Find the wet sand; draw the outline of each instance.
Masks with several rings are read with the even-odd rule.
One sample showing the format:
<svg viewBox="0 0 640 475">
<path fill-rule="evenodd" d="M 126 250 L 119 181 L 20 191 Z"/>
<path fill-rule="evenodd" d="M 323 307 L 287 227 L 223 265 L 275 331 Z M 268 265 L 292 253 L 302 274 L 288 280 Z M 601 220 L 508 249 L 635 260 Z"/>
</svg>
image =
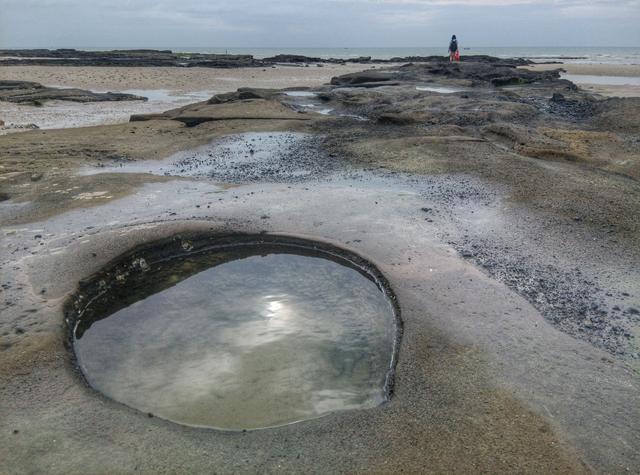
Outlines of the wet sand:
<svg viewBox="0 0 640 475">
<path fill-rule="evenodd" d="M 562 64 L 539 64 L 527 66 L 524 68 L 535 71 L 543 71 L 552 70 L 560 68 L 566 71 L 566 77 L 577 84 L 584 89 L 593 93 L 611 97 L 640 97 L 640 65 L 610 64 L 595 64 L 566 63 Z"/>
<path fill-rule="evenodd" d="M 371 65 L 338 65 L 326 64 L 321 67 L 278 66 L 274 68 L 250 68 L 228 69 L 195 68 L 129 67 L 91 67 L 15 66 L 0 68 L 0 79 L 34 81 L 48 85 L 100 90 L 119 91 L 134 89 L 166 89 L 183 93 L 206 90 L 216 92 L 231 91 L 241 87 L 272 88 L 314 86 L 327 82 L 334 76 L 369 69 Z"/>
</svg>

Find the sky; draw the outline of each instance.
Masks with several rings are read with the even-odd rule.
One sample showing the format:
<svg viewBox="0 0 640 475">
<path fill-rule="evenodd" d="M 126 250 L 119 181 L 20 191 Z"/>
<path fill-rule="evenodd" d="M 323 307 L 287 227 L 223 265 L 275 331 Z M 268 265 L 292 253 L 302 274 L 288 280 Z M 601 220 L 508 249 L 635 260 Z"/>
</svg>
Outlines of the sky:
<svg viewBox="0 0 640 475">
<path fill-rule="evenodd" d="M 108 47 L 217 47 L 414 47 L 447 45 L 451 34 L 457 34 L 462 46 L 640 46 L 640 0 L 288 0 L 0 0 L 0 48 L 61 47 L 91 48 Z"/>
</svg>

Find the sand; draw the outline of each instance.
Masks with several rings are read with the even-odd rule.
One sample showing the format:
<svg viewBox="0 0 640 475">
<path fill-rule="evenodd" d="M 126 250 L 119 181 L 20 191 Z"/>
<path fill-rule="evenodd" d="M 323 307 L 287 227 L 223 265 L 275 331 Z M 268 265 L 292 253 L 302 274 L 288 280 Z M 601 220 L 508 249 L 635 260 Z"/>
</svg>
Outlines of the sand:
<svg viewBox="0 0 640 475">
<path fill-rule="evenodd" d="M 640 86 L 626 85 L 618 86 L 620 85 L 609 85 L 585 83 L 578 81 L 573 81 L 583 89 L 593 93 L 609 97 L 640 97 Z"/>
<path fill-rule="evenodd" d="M 273 68 L 243 68 L 237 69 L 134 67 L 130 68 L 118 67 L 21 66 L 0 67 L 0 79 L 34 81 L 53 86 L 77 87 L 87 89 L 105 91 L 120 91 L 134 89 L 165 89 L 184 93 L 204 90 L 220 92 L 232 91 L 240 87 L 276 88 L 301 86 L 315 86 L 329 81 L 334 76 L 369 69 L 370 65 L 327 65 L 322 67 L 312 66 L 308 67 L 280 66 Z"/>
<path fill-rule="evenodd" d="M 571 74 L 606 76 L 631 77 L 640 77 L 640 65 L 616 64 L 597 64 L 575 63 L 565 63 L 563 64 L 537 64 L 526 67 L 529 69 L 537 71 L 551 70 L 560 68 Z"/>
<path fill-rule="evenodd" d="M 37 107 L 0 102 L 0 119 L 6 123 L 19 125 L 34 124 L 44 129 L 91 126 L 127 122 L 132 114 L 160 112 L 207 99 L 215 94 L 234 91 L 240 87 L 273 88 L 302 87 L 316 86 L 329 82 L 332 77 L 371 68 L 370 65 L 347 65 L 325 64 L 322 68 L 315 65 L 307 67 L 281 66 L 270 68 L 215 69 L 207 68 L 143 68 L 40 66 L 0 67 L 0 80 L 12 80 L 35 81 L 48 86 L 81 88 L 99 92 L 130 92 L 150 98 L 147 102 L 132 101 L 128 102 L 79 104 L 70 102 L 52 101 L 41 107 Z M 26 129 L 4 129 L 0 134 Z"/>
<path fill-rule="evenodd" d="M 560 68 L 566 71 L 566 78 L 577 84 L 584 89 L 593 93 L 611 97 L 640 97 L 640 65 L 612 64 L 579 64 L 568 63 L 564 64 L 538 64 L 525 67 L 536 71 L 551 70 Z"/>
</svg>

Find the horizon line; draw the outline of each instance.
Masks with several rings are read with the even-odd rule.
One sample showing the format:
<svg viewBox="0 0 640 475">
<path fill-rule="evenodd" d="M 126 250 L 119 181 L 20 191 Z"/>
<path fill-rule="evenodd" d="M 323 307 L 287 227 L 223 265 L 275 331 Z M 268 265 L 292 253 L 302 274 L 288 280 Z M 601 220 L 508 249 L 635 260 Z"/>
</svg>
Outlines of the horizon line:
<svg viewBox="0 0 640 475">
<path fill-rule="evenodd" d="M 199 46 L 195 45 L 184 46 L 150 46 L 146 45 L 108 46 L 104 45 L 96 46 L 91 45 L 59 46 L 43 46 L 39 45 L 17 46 L 0 46 L 0 49 L 11 49 L 15 50 L 24 49 L 46 49 L 50 50 L 63 49 L 75 49 L 80 50 L 84 48 L 109 50 L 138 49 L 161 50 L 169 50 L 193 48 L 204 49 L 202 48 L 221 49 L 253 49 L 257 50 L 298 49 L 409 49 L 432 48 L 442 48 L 442 44 L 434 45 L 394 46 L 223 46 L 203 45 Z M 499 46 L 483 45 L 467 46 L 463 46 L 463 49 L 472 49 L 491 48 L 498 49 L 521 48 L 616 48 L 629 49 L 640 48 L 640 45 L 613 45 L 565 45 L 561 46 L 553 45 L 521 45 Z"/>
</svg>

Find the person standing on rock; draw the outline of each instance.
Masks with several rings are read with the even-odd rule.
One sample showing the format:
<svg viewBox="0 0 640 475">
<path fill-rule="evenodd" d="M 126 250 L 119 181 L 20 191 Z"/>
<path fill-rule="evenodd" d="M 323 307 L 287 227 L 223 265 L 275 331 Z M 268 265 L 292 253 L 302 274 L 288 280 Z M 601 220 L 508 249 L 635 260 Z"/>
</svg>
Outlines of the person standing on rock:
<svg viewBox="0 0 640 475">
<path fill-rule="evenodd" d="M 453 35 L 449 46 L 449 50 L 450 62 L 458 61 L 460 60 L 459 49 L 457 40 L 456 35 Z"/>
</svg>

